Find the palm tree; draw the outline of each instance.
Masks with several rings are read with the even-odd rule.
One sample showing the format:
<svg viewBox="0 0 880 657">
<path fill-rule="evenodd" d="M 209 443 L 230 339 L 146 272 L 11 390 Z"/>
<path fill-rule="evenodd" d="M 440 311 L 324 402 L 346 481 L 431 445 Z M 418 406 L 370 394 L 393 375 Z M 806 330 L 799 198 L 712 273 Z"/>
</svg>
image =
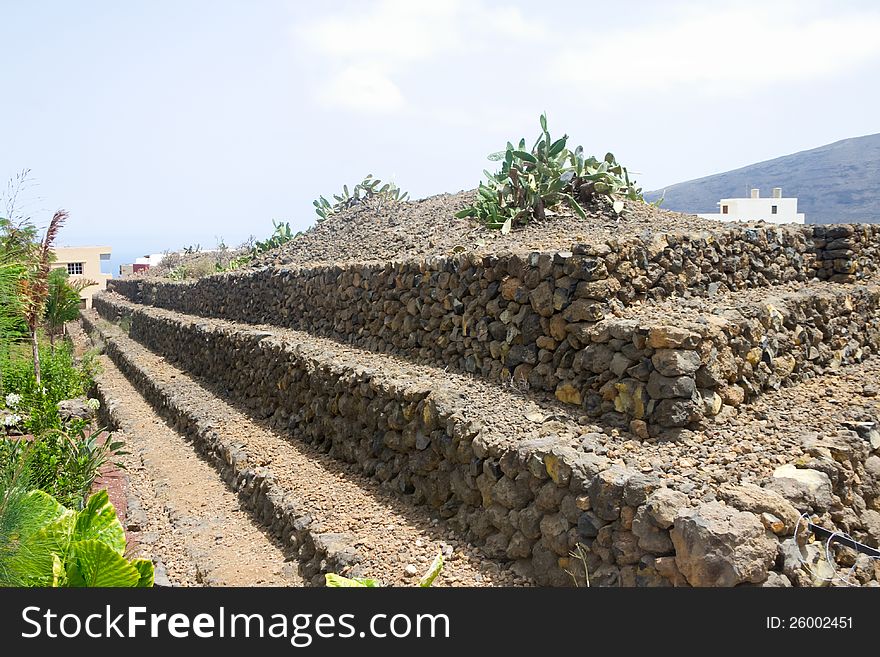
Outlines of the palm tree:
<svg viewBox="0 0 880 657">
<path fill-rule="evenodd" d="M 24 316 L 30 336 L 34 363 L 35 381 L 37 386 L 41 386 L 41 378 L 37 332 L 44 315 L 47 298 L 49 294 L 49 279 L 52 254 L 51 248 L 61 228 L 68 217 L 68 213 L 64 210 L 60 210 L 55 213 L 50 221 L 43 239 L 36 251 L 31 275 L 23 279 L 21 283 L 21 297 L 24 307 Z"/>
</svg>

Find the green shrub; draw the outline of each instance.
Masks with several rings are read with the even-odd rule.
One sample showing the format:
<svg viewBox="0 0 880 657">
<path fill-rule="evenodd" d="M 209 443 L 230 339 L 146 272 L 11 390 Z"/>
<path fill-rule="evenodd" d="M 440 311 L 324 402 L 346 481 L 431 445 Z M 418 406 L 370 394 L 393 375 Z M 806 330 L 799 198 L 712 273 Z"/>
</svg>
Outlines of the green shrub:
<svg viewBox="0 0 880 657">
<path fill-rule="evenodd" d="M 26 467 L 29 473 L 31 488 L 42 490 L 66 506 L 78 509 L 82 507 L 102 467 L 110 462 L 123 467 L 113 459 L 125 454 L 122 442 L 114 440 L 109 435 L 103 442 L 99 438 L 104 430 L 100 428 L 88 433 L 88 422 L 74 419 L 66 430 L 50 430 L 30 441 L 12 438 L 0 439 L 0 463 L 6 472 Z"/>
<path fill-rule="evenodd" d="M 153 583 L 153 564 L 146 559 L 127 560 L 124 556 L 126 545 L 124 531 L 105 490 L 91 496 L 82 510 L 73 512 L 44 491 L 23 489 L 24 477 L 7 481 L 0 493 L 0 586 L 87 587 L 150 587 Z"/>
<path fill-rule="evenodd" d="M 259 241 L 255 241 L 252 250 L 252 255 L 254 256 L 278 247 L 298 237 L 302 233 L 293 234 L 289 222 L 273 221 L 274 230 L 273 233 L 267 240 Z"/>
<path fill-rule="evenodd" d="M 32 360 L 27 352 L 12 352 L 0 362 L 0 393 L 4 396 L 9 393 L 15 393 L 23 397 L 19 407 L 27 417 L 24 427 L 31 433 L 38 435 L 48 430 L 62 428 L 56 405 L 59 401 L 84 395 L 90 388 L 98 366 L 97 361 L 92 353 L 85 354 L 77 365 L 74 359 L 72 345 L 67 341 L 58 343 L 54 352 L 46 350 L 41 357 L 42 383 L 37 387 Z"/>
<path fill-rule="evenodd" d="M 343 186 L 343 191 L 341 195 L 333 195 L 334 203 L 330 203 L 325 197 L 321 196 L 313 202 L 315 209 L 320 221 L 345 209 L 353 207 L 367 199 L 378 198 L 380 202 L 380 206 L 385 203 L 405 201 L 409 194 L 403 191 L 393 183 L 387 183 L 383 185 L 379 179 L 373 178 L 372 174 L 368 174 L 363 181 L 354 186 L 350 194 L 347 184 Z"/>
<path fill-rule="evenodd" d="M 541 133 L 531 150 L 526 150 L 526 142 L 522 138 L 517 146 L 509 142 L 505 150 L 488 156 L 490 160 L 502 162 L 500 171 L 494 174 L 484 170 L 488 182 L 479 184 L 475 203 L 457 214 L 458 217 L 474 217 L 489 227 L 507 232 L 514 226 L 527 224 L 532 219 L 544 220 L 558 204 L 564 203 L 582 218 L 587 217 L 580 203 L 589 203 L 597 197 L 607 199 L 618 214 L 624 210 L 623 199 L 642 200 L 642 193 L 629 178 L 627 169 L 618 163 L 610 152 L 601 161 L 594 157 L 586 158 L 580 145 L 573 152 L 566 147 L 568 136 L 553 140 L 548 132 L 546 115 L 540 117 Z"/>
</svg>

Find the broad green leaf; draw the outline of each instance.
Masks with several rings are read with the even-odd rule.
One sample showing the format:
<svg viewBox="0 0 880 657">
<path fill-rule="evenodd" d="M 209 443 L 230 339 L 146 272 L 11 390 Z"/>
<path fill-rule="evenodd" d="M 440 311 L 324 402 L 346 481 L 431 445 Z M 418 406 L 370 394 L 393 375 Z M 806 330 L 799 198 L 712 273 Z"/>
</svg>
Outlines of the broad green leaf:
<svg viewBox="0 0 880 657">
<path fill-rule="evenodd" d="M 438 551 L 437 555 L 428 569 L 419 582 L 419 587 L 430 587 L 439 574 L 443 566 L 443 561 L 442 552 Z"/>
<path fill-rule="evenodd" d="M 72 543 L 67 556 L 67 567 L 68 587 L 136 587 L 141 579 L 141 574 L 138 569 L 110 547 L 96 540 L 86 540 Z"/>
<path fill-rule="evenodd" d="M 557 193 L 562 190 L 562 189 L 568 181 L 562 178 L 558 178 L 552 182 L 547 189 L 548 193 L 553 194 Z"/>
<path fill-rule="evenodd" d="M 123 528 L 110 501 L 106 490 L 101 490 L 89 498 L 84 509 L 77 516 L 73 534 L 71 541 L 97 540 L 108 546 L 121 555 L 124 553 L 126 542 Z"/>
<path fill-rule="evenodd" d="M 325 578 L 326 586 L 331 587 L 338 587 L 342 588 L 351 587 L 366 587 L 370 588 L 379 587 L 378 581 L 374 579 L 364 578 L 349 578 L 331 573 L 326 573 Z"/>
<path fill-rule="evenodd" d="M 567 140 L 567 135 L 566 135 L 554 142 L 550 147 L 548 154 L 549 157 L 553 157 L 557 155 L 562 152 L 565 147 Z"/>
<path fill-rule="evenodd" d="M 53 497 L 40 490 L 29 491 L 19 502 L 20 510 L 17 525 L 9 534 L 10 546 L 6 551 L 0 571 L 0 585 L 15 584 L 14 580 L 6 581 L 8 572 L 10 578 L 16 578 L 34 586 L 50 586 L 54 578 L 53 573 L 54 555 L 64 555 L 67 551 L 75 520 L 75 513 L 59 504 Z"/>
<path fill-rule="evenodd" d="M 52 580 L 51 587 L 55 588 L 63 586 L 66 582 L 66 573 L 62 562 L 59 556 L 53 553 L 52 556 Z"/>
<path fill-rule="evenodd" d="M 578 215 L 582 219 L 586 219 L 586 214 L 581 206 L 576 201 L 571 195 L 567 194 L 561 194 L 560 196 L 566 200 L 572 208 Z"/>
<path fill-rule="evenodd" d="M 136 587 L 148 588 L 154 585 L 154 566 L 151 560 L 143 559 L 133 559 L 130 563 L 138 572 L 140 577 Z"/>
<path fill-rule="evenodd" d="M 546 132 L 547 130 L 547 121 L 546 114 L 542 113 L 540 116 L 540 123 L 542 130 Z"/>
<path fill-rule="evenodd" d="M 518 150 L 513 152 L 514 156 L 522 160 L 533 164 L 537 163 L 537 159 L 531 154 L 523 150 Z"/>
</svg>

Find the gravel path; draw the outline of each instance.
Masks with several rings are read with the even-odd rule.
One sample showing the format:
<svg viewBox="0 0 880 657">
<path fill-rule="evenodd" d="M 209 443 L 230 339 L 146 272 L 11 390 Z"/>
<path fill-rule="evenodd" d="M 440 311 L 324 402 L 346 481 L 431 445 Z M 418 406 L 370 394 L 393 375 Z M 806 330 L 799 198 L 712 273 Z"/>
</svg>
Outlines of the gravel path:
<svg viewBox="0 0 880 657">
<path fill-rule="evenodd" d="M 415 577 L 406 569 L 412 565 L 417 575 L 425 570 L 439 550 L 444 553 L 445 565 L 441 576 L 435 585 L 479 586 L 526 584 L 462 540 L 446 524 L 423 507 L 415 508 L 381 489 L 379 485 L 309 445 L 293 442 L 250 418 L 218 396 L 218 392 L 204 388 L 183 372 L 132 340 L 120 334 L 113 338 L 139 366 L 150 374 L 151 380 L 171 391 L 180 405 L 193 407 L 201 416 L 209 418 L 226 440 L 240 444 L 248 455 L 248 461 L 267 468 L 274 480 L 324 527 L 333 532 L 348 532 L 356 537 L 355 548 L 366 557 L 361 564 L 363 573 L 390 585 L 414 585 Z M 92 321 L 104 331 L 112 330 L 107 322 L 94 317 Z M 190 489 L 183 487 L 176 491 L 185 499 Z"/>
<path fill-rule="evenodd" d="M 650 320 L 666 324 L 681 326 L 709 315 L 751 316 L 757 306 L 771 305 L 778 308 L 786 305 L 786 301 L 799 296 L 816 295 L 835 295 L 851 293 L 862 287 L 873 287 L 879 283 L 877 276 L 860 280 L 857 285 L 819 281 L 785 283 L 770 287 L 748 288 L 734 291 L 720 290 L 707 296 L 679 297 L 669 297 L 663 300 L 632 304 L 616 309 L 615 314 L 623 318 Z"/>
<path fill-rule="evenodd" d="M 624 211 L 619 217 L 601 200 L 586 208 L 587 218 L 583 220 L 562 204 L 557 209 L 558 213 L 542 222 L 534 221 L 505 235 L 469 218 L 456 218 L 454 214 L 473 202 L 475 189 L 383 206 L 374 200 L 366 201 L 312 226 L 299 237 L 278 248 L 260 255 L 248 266 L 286 265 L 309 266 L 333 264 L 381 262 L 451 255 L 462 250 L 479 253 L 520 252 L 570 249 L 573 244 L 612 240 L 635 236 L 649 237 L 656 232 L 695 231 L 718 232 L 730 225 L 695 216 L 661 209 L 642 202 L 627 202 Z M 176 257 L 143 275 L 153 278 L 167 276 L 170 265 L 189 264 L 196 270 L 198 261 L 205 260 L 210 266 L 203 271 L 213 271 L 213 254 L 200 253 Z"/>
<path fill-rule="evenodd" d="M 100 355 L 101 372 L 97 378 L 99 393 L 105 403 L 115 405 L 115 419 L 120 425 L 114 436 L 123 440 L 127 454 L 121 457 L 127 476 L 127 494 L 143 512 L 138 530 L 128 532 L 132 539 L 129 549 L 134 556 L 153 559 L 172 585 L 195 586 L 302 586 L 293 564 L 285 563 L 285 556 L 278 542 L 265 533 L 240 506 L 237 495 L 226 488 L 210 465 L 198 457 L 186 440 L 162 421 L 107 357 Z"/>
</svg>

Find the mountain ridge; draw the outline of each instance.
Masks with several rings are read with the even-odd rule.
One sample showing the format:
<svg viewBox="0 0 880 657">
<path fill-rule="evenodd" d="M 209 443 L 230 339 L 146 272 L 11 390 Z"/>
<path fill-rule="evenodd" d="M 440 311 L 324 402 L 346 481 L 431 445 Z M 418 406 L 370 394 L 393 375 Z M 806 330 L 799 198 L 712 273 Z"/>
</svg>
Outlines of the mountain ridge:
<svg viewBox="0 0 880 657">
<path fill-rule="evenodd" d="M 727 171 L 679 183 L 645 193 L 645 198 L 652 201 L 664 195 L 662 208 L 691 213 L 714 213 L 721 198 L 747 197 L 751 188 L 760 188 L 762 196 L 769 196 L 773 187 L 782 187 L 784 197 L 798 197 L 798 210 L 805 213 L 807 223 L 846 223 L 853 222 L 880 223 L 880 133 L 853 137 Z"/>
</svg>

